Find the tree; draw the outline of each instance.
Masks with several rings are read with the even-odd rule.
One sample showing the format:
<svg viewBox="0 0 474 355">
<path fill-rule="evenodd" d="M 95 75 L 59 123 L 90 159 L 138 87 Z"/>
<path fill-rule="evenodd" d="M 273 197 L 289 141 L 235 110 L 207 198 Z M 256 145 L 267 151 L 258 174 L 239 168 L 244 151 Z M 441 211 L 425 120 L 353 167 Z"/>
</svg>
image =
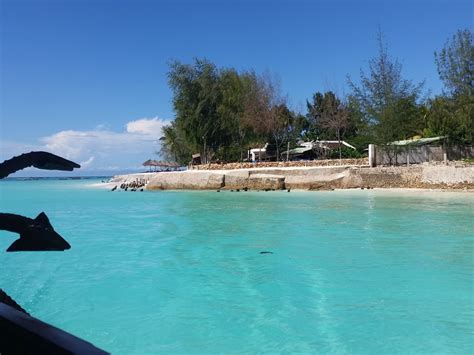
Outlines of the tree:
<svg viewBox="0 0 474 355">
<path fill-rule="evenodd" d="M 380 29 L 377 36 L 378 47 L 379 51 L 377 56 L 369 60 L 369 72 L 367 75 L 362 69 L 360 75 L 360 82 L 359 86 L 348 77 L 348 83 L 352 91 L 351 96 L 356 102 L 365 118 L 364 119 L 368 124 L 374 128 L 376 142 L 383 144 L 388 143 L 392 136 L 406 136 L 420 127 L 413 127 L 401 126 L 397 124 L 407 113 L 402 109 L 418 105 L 424 83 L 414 84 L 413 82 L 402 77 L 402 66 L 397 60 L 390 57 Z M 413 122 L 419 122 L 419 117 Z M 410 105 L 406 105 L 409 101 Z"/>
<path fill-rule="evenodd" d="M 191 153 L 200 152 L 204 162 L 214 159 L 219 160 L 242 160 L 245 146 L 252 140 L 260 136 L 267 138 L 271 131 L 267 117 L 273 117 L 271 111 L 273 96 L 270 86 L 266 86 L 253 72 L 245 72 L 239 73 L 235 69 L 219 68 L 205 59 L 197 59 L 191 64 L 183 64 L 176 61 L 171 64 L 168 76 L 170 86 L 173 92 L 173 105 L 176 115 L 172 125 L 163 130 L 162 144 L 166 145 L 162 151 L 169 156 L 173 156 L 182 161 L 187 154 L 189 160 Z"/>
<path fill-rule="evenodd" d="M 286 104 L 286 99 L 280 95 L 279 85 L 276 81 L 268 75 L 264 75 L 257 78 L 256 82 L 248 96 L 244 113 L 246 122 L 248 122 L 255 133 L 265 139 L 269 139 L 274 142 L 276 151 L 276 159 L 280 160 L 280 148 L 283 143 L 288 137 L 288 129 L 290 122 L 291 113 Z"/>
<path fill-rule="evenodd" d="M 213 151 L 218 148 L 225 136 L 221 134 L 221 121 L 217 111 L 217 107 L 221 98 L 218 88 L 219 73 L 215 65 L 204 59 L 196 59 L 193 65 L 187 65 L 176 61 L 171 64 L 171 69 L 168 75 L 169 83 L 174 95 L 173 100 L 173 104 L 176 115 L 175 121 L 177 129 L 181 131 L 189 148 L 195 151 L 200 151 L 205 162 L 209 159 Z"/>
<path fill-rule="evenodd" d="M 474 141 L 474 101 L 472 96 L 465 94 L 452 97 L 439 96 L 431 100 L 427 117 L 427 128 L 424 135 L 435 136 L 447 136 L 450 144 L 472 144 Z"/>
<path fill-rule="evenodd" d="M 447 144 L 472 144 L 474 140 L 474 47 L 472 43 L 473 37 L 472 33 L 467 30 L 459 30 L 451 39 L 447 41 L 444 47 L 439 53 L 435 52 L 435 60 L 441 80 L 444 82 L 446 91 L 443 95 L 436 97 L 429 102 L 429 109 L 427 117 L 427 127 L 425 131 L 425 135 L 442 135 L 448 137 Z"/>
<path fill-rule="evenodd" d="M 341 141 L 349 124 L 349 115 L 348 111 L 346 107 L 336 96 L 336 95 L 331 92 L 324 96 L 326 98 L 323 102 L 323 109 L 321 114 L 320 125 L 322 128 L 335 135 L 339 143 L 339 158 L 342 159 L 341 146 Z"/>
<path fill-rule="evenodd" d="M 246 72 L 239 74 L 235 69 L 226 69 L 221 72 L 219 83 L 222 96 L 222 100 L 217 110 L 222 119 L 223 127 L 230 136 L 230 143 L 231 147 L 226 147 L 232 150 L 232 146 L 236 146 L 238 150 L 238 154 L 241 162 L 243 159 L 244 148 L 245 144 L 252 134 L 251 123 L 245 114 L 245 108 L 256 83 L 256 75 L 252 72 Z M 231 153 L 227 157 L 237 159 Z"/>
<path fill-rule="evenodd" d="M 307 120 L 307 129 L 305 133 L 306 138 L 312 140 L 317 140 L 324 136 L 324 131 L 321 131 L 320 121 L 324 107 L 324 94 L 317 92 L 313 96 L 311 102 L 307 100 L 306 102 L 307 108 L 307 112 L 306 116 Z"/>
<path fill-rule="evenodd" d="M 160 153 L 168 160 L 178 162 L 181 164 L 186 164 L 189 162 L 192 151 L 189 147 L 180 130 L 176 126 L 176 121 L 173 121 L 172 123 L 163 127 L 162 132 L 162 137 L 160 138 L 161 148 Z"/>
<path fill-rule="evenodd" d="M 464 30 L 458 30 L 456 34 L 449 40 L 445 44 L 444 48 L 439 53 L 435 51 L 435 59 L 440 77 L 443 81 L 448 92 L 453 95 L 461 94 L 470 95 L 474 94 L 473 88 L 474 84 L 474 56 L 473 35 L 468 28 Z"/>
<path fill-rule="evenodd" d="M 358 101 L 351 95 L 349 95 L 346 100 L 346 105 L 348 112 L 348 127 L 346 131 L 346 138 L 352 145 L 356 147 L 359 153 L 364 153 L 367 146 L 375 141 L 375 137 L 374 126 L 371 124 L 366 115 L 364 115 L 361 109 Z"/>
<path fill-rule="evenodd" d="M 311 103 L 307 101 L 308 112 L 307 116 L 310 122 L 311 131 L 314 139 L 325 138 L 332 139 L 335 137 L 338 141 L 340 146 L 346 131 L 349 127 L 349 112 L 346 106 L 333 92 L 329 91 L 323 94 L 318 92 L 313 95 L 313 102 Z M 339 157 L 342 158 L 342 154 L 341 147 L 339 147 Z"/>
<path fill-rule="evenodd" d="M 308 125 L 307 122 L 307 118 L 302 114 L 294 111 L 290 111 L 287 107 L 287 118 L 288 122 L 287 129 L 287 135 L 286 139 L 287 143 L 286 150 L 286 157 L 289 161 L 289 152 L 290 146 L 297 146 L 298 142 L 302 139 L 304 133 L 307 129 Z"/>
<path fill-rule="evenodd" d="M 269 127 L 269 131 L 272 137 L 275 144 L 276 149 L 277 161 L 279 161 L 281 152 L 280 149 L 285 141 L 287 142 L 287 146 L 289 149 L 289 141 L 292 128 L 293 129 L 292 125 L 294 120 L 294 115 L 287 106 L 286 103 L 283 102 L 278 105 L 272 107 L 269 117 L 269 122 L 268 120 Z"/>
</svg>

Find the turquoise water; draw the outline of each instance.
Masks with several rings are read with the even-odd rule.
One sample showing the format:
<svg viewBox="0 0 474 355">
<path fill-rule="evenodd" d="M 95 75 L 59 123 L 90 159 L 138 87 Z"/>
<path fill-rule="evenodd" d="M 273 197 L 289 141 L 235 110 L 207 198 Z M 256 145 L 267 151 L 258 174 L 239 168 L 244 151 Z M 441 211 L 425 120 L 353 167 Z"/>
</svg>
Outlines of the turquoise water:
<svg viewBox="0 0 474 355">
<path fill-rule="evenodd" d="M 33 216 L 44 210 L 54 226 L 73 246 L 67 252 L 0 253 L 0 286 L 33 315 L 90 341 L 114 354 L 187 353 L 356 353 L 363 354 L 398 353 L 472 353 L 474 347 L 473 250 L 474 194 L 459 193 L 356 191 L 308 192 L 112 192 L 86 186 L 90 181 L 4 181 L 0 182 L 1 210 Z M 15 234 L 0 232 L 0 250 L 5 250 L 15 238 Z M 269 250 L 274 254 L 259 254 Z"/>
</svg>

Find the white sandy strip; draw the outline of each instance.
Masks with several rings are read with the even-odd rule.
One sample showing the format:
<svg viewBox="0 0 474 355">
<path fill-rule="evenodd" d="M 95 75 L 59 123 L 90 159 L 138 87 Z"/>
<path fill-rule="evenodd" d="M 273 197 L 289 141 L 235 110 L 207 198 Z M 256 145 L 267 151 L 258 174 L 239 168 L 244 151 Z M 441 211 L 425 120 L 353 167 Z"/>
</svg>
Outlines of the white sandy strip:
<svg viewBox="0 0 474 355">
<path fill-rule="evenodd" d="M 85 185 L 88 187 L 99 188 L 108 189 L 112 189 L 113 187 L 118 185 L 118 183 L 107 182 L 103 183 L 104 182 L 101 182 L 97 183 L 93 183 Z"/>
<path fill-rule="evenodd" d="M 310 191 L 305 189 L 292 189 L 291 191 L 295 193 L 318 193 L 348 195 L 357 195 L 370 194 L 378 196 L 416 196 L 433 197 L 454 198 L 465 197 L 470 199 L 474 199 L 474 189 L 460 190 L 434 189 L 408 188 L 377 188 L 369 189 L 351 188 L 349 189 L 336 189 L 332 191 L 328 190 L 317 191 L 319 190 Z M 118 187 L 120 183 L 109 182 L 103 183 L 96 183 L 88 184 L 85 186 L 94 188 L 107 189 L 109 190 L 116 186 Z M 186 192 L 190 190 L 182 190 Z M 208 191 L 214 191 L 213 189 Z"/>
</svg>

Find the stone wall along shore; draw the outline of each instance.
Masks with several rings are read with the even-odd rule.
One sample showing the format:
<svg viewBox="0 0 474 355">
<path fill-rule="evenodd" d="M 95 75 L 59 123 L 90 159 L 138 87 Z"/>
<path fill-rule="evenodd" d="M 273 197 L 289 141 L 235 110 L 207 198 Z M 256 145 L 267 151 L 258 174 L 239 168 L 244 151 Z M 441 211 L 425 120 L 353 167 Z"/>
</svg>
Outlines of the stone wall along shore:
<svg viewBox="0 0 474 355">
<path fill-rule="evenodd" d="M 332 159 L 322 160 L 300 161 L 291 161 L 269 162 L 254 162 L 256 163 L 248 162 L 226 163 L 211 163 L 191 166 L 190 169 L 195 170 L 226 170 L 243 169 L 266 168 L 291 167 L 309 167 L 332 166 L 369 166 L 368 158 L 360 158 L 358 159 Z"/>
<path fill-rule="evenodd" d="M 452 165 L 436 166 L 423 164 L 406 167 L 378 167 L 374 168 L 353 166 L 279 167 L 263 167 L 248 169 L 224 170 L 192 170 L 176 172 L 164 172 L 116 176 L 111 181 L 119 186 L 123 183 L 130 183 L 146 181 L 146 190 L 178 190 L 182 189 L 197 190 L 239 189 L 262 190 L 294 189 L 319 190 L 354 188 L 403 188 L 474 189 L 474 165 Z"/>
</svg>

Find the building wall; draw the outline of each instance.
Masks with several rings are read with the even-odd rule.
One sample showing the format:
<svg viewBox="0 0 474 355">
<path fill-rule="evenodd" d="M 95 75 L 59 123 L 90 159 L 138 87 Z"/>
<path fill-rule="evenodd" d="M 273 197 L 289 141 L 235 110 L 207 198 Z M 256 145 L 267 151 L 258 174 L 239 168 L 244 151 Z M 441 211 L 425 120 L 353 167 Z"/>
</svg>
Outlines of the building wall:
<svg viewBox="0 0 474 355">
<path fill-rule="evenodd" d="M 474 157 L 474 146 L 457 146 L 449 147 L 445 150 L 443 146 L 437 146 L 426 145 L 422 146 L 416 146 L 398 147 L 395 149 L 387 149 L 384 147 L 376 146 L 376 159 L 377 165 L 406 165 L 407 163 L 412 164 L 418 164 L 426 162 L 437 161 L 439 162 L 444 160 L 444 153 L 446 152 L 448 160 L 459 160 Z"/>
</svg>

